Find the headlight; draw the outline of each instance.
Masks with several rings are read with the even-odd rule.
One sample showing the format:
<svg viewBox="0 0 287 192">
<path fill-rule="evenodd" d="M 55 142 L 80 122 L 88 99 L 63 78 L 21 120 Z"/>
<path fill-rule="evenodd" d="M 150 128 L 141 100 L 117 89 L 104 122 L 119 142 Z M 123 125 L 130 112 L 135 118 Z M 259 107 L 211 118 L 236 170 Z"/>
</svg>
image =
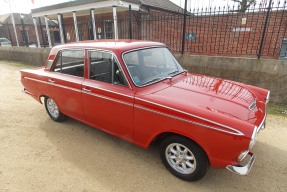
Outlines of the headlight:
<svg viewBox="0 0 287 192">
<path fill-rule="evenodd" d="M 249 150 L 254 146 L 256 142 L 257 130 L 257 125 L 256 127 L 255 125 L 254 130 L 252 134 L 249 146 Z"/>
</svg>

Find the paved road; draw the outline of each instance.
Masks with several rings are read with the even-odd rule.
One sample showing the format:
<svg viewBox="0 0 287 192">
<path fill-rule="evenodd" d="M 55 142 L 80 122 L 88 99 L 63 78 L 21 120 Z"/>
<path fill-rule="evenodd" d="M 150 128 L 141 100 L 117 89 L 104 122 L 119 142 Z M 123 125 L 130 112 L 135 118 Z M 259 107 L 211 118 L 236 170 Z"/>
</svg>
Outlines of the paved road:
<svg viewBox="0 0 287 192">
<path fill-rule="evenodd" d="M 287 191 L 287 144 L 286 140 L 287 132 L 287 118 L 269 115 L 267 121 L 267 129 L 261 132 L 254 150 L 257 156 L 256 162 L 250 174 L 244 177 L 233 174 L 223 169 L 210 169 L 203 179 L 194 183 L 182 181 L 169 174 L 162 164 L 157 151 L 157 146 L 153 146 L 147 151 L 76 121 L 71 119 L 63 123 L 52 122 L 46 113 L 44 107 L 29 96 L 22 93 L 21 88 L 19 70 L 28 66 L 8 62 L 0 61 L 0 184 L 0 191 L 9 191 L 13 192 L 22 191 L 49 191 L 101 191 L 105 192 L 114 191 L 124 192 L 133 191 L 147 192 L 160 191 L 164 192 L 173 191 L 183 192 L 214 191 Z"/>
</svg>

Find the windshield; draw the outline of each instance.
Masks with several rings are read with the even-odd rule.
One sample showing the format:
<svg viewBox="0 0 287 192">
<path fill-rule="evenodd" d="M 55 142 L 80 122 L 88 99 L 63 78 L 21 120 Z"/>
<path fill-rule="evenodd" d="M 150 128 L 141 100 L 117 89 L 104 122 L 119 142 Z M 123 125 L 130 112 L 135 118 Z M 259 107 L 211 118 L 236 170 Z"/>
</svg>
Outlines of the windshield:
<svg viewBox="0 0 287 192">
<path fill-rule="evenodd" d="M 141 87 L 160 81 L 165 79 L 169 79 L 178 74 L 184 71 L 183 69 L 167 48 L 163 47 L 159 47 L 155 48 L 150 48 L 129 52 L 124 54 L 123 58 L 128 70 L 135 85 Z"/>
</svg>

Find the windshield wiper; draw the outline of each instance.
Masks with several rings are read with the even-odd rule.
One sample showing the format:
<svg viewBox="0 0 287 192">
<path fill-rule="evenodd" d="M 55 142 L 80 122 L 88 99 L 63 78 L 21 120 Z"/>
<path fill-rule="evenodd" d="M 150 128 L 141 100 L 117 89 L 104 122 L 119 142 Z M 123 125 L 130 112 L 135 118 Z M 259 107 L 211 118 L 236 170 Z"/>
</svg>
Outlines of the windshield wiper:
<svg viewBox="0 0 287 192">
<path fill-rule="evenodd" d="M 175 70 L 177 71 L 174 71 L 170 73 L 167 74 L 171 76 L 179 72 L 179 70 Z"/>
<path fill-rule="evenodd" d="M 143 83 L 141 84 L 144 85 L 157 81 L 167 79 L 172 79 L 172 77 L 168 76 L 166 77 L 157 77 Z"/>
<path fill-rule="evenodd" d="M 155 78 L 154 78 L 150 80 L 143 83 L 141 84 L 144 85 L 145 85 L 153 82 L 159 80 L 163 79 L 163 77 L 157 77 Z"/>
</svg>

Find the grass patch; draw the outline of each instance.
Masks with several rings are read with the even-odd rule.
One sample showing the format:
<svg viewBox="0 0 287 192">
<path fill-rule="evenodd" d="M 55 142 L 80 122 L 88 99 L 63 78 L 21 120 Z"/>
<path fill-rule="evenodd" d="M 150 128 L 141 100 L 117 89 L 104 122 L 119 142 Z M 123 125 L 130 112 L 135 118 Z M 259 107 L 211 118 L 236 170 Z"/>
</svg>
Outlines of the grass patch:
<svg viewBox="0 0 287 192">
<path fill-rule="evenodd" d="M 269 114 L 278 115 L 282 116 L 287 117 L 287 106 L 286 104 L 282 104 L 268 103 L 267 110 L 267 111 Z"/>
</svg>

